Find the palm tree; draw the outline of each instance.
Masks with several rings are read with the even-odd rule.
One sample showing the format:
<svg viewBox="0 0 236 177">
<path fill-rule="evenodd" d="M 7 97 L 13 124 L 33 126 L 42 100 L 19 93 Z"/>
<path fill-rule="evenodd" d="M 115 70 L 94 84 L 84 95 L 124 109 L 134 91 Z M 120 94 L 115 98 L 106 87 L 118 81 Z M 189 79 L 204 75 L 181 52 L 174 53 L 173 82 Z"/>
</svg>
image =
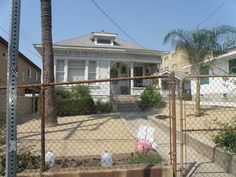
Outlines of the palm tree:
<svg viewBox="0 0 236 177">
<path fill-rule="evenodd" d="M 189 61 L 192 66 L 192 74 L 196 75 L 200 75 L 200 69 L 203 68 L 204 61 L 208 55 L 212 52 L 214 57 L 223 53 L 227 49 L 234 46 L 236 43 L 236 28 L 231 26 L 226 25 L 222 25 L 218 27 L 211 29 L 199 29 L 192 31 L 188 31 L 180 29 L 171 31 L 167 33 L 164 39 L 164 44 L 165 44 L 171 41 L 175 43 L 176 50 L 181 50 L 186 53 L 187 57 Z M 195 116 L 201 116 L 200 99 L 200 80 L 198 77 L 196 80 L 196 86 L 195 109 Z"/>
<path fill-rule="evenodd" d="M 52 36 L 52 29 L 51 0 L 41 0 L 41 15 L 42 35 L 42 47 L 43 67 L 43 82 L 46 83 L 53 83 L 54 81 L 54 62 L 53 57 Z M 47 126 L 56 126 L 57 124 L 56 106 L 55 93 L 55 88 L 54 86 L 50 86 L 45 89 L 45 121 Z"/>
</svg>

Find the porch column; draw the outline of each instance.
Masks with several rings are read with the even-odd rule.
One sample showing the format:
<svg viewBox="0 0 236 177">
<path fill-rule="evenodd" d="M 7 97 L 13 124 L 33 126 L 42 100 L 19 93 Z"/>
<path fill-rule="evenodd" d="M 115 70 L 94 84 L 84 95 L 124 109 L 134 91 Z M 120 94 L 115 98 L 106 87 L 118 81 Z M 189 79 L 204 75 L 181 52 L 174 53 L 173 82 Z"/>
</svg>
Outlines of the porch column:
<svg viewBox="0 0 236 177">
<path fill-rule="evenodd" d="M 67 82 L 68 80 L 68 60 L 67 58 L 64 62 L 64 81 Z"/>
<path fill-rule="evenodd" d="M 106 77 L 110 79 L 110 73 L 111 65 L 111 61 L 110 60 L 106 61 L 108 62 L 107 65 L 108 71 L 106 75 L 109 75 Z"/>
<path fill-rule="evenodd" d="M 97 66 L 96 67 L 96 79 L 99 79 L 100 77 L 100 64 L 98 59 L 96 62 Z"/>
<path fill-rule="evenodd" d="M 85 73 L 84 80 L 88 80 L 88 73 L 89 61 L 87 59 L 85 62 Z"/>
<path fill-rule="evenodd" d="M 133 66 L 133 62 L 131 62 L 131 68 L 130 69 L 131 73 L 131 77 L 134 77 L 134 71 Z M 133 95 L 133 90 L 134 82 L 135 81 L 131 80 L 131 95 Z"/>
</svg>

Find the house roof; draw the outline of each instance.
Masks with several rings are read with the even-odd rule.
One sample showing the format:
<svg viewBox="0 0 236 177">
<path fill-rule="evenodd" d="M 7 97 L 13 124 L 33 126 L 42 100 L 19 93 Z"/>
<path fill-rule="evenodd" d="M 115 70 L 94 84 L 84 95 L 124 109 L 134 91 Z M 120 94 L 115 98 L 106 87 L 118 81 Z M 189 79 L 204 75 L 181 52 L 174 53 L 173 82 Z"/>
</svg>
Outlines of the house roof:
<svg viewBox="0 0 236 177">
<path fill-rule="evenodd" d="M 188 76 L 188 74 L 184 73 L 186 72 L 180 71 L 174 71 L 174 77 L 180 80 Z M 166 74 L 170 75 L 172 73 L 169 71 L 163 71 L 163 72 L 159 74 L 161 75 L 165 75 Z"/>
<path fill-rule="evenodd" d="M 56 41 L 53 45 L 54 48 L 76 48 L 80 49 L 101 50 L 117 50 L 127 52 L 141 52 L 147 54 L 157 55 L 160 56 L 164 56 L 167 52 L 155 50 L 147 49 L 143 47 L 140 45 L 124 40 L 117 37 L 114 38 L 114 45 L 100 44 L 95 44 L 93 40 L 93 35 L 96 34 L 112 35 L 116 36 L 118 34 L 102 31 L 100 32 L 93 32 L 90 34 L 61 41 L 57 42 Z M 41 44 L 35 44 L 35 48 L 39 51 L 40 51 L 39 48 L 41 48 Z"/>
<path fill-rule="evenodd" d="M 23 54 L 19 51 L 19 57 L 20 57 L 30 64 L 34 67 L 36 67 L 34 68 L 41 72 L 41 69 L 28 58 Z M 7 47 L 8 47 L 8 43 L 4 38 L 0 36 L 0 43 L 1 43 Z"/>
<path fill-rule="evenodd" d="M 90 34 L 82 36 L 66 40 L 54 43 L 54 46 L 66 46 L 83 47 L 88 47 L 105 48 L 103 47 L 108 48 L 106 47 L 111 48 L 128 49 L 143 49 L 142 47 L 138 45 L 119 38 L 116 38 L 113 46 L 103 45 L 97 45 L 93 42 Z"/>
</svg>

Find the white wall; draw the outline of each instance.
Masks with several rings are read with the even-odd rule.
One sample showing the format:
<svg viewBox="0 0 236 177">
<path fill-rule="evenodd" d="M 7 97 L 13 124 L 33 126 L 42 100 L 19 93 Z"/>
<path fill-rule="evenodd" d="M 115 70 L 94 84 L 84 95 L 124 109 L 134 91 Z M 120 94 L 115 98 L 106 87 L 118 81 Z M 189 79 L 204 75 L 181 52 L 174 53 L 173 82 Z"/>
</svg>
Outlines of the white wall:
<svg viewBox="0 0 236 177">
<path fill-rule="evenodd" d="M 225 78 L 221 77 L 211 77 L 213 78 L 209 78 L 209 84 L 205 84 L 201 85 L 201 93 L 202 95 L 207 94 L 220 94 L 227 93 L 229 94 L 235 92 L 236 94 L 236 83 L 235 85 L 236 78 L 229 78 L 225 80 Z M 210 69 L 209 74 L 212 75 L 228 75 L 229 71 L 228 61 L 226 60 L 220 60 L 215 62 L 214 62 L 210 65 L 212 69 Z M 193 79 L 191 79 L 191 88 L 192 94 L 196 94 L 196 81 Z"/>
<path fill-rule="evenodd" d="M 91 94 L 92 94 L 94 99 L 104 99 L 103 101 L 107 99 L 110 94 L 110 83 L 108 82 L 102 82 L 98 83 L 95 83 L 90 85 Z M 110 61 L 106 60 L 101 60 L 98 62 L 98 66 L 99 64 L 97 75 L 99 75 L 95 78 L 100 79 L 109 79 L 110 77 Z"/>
</svg>

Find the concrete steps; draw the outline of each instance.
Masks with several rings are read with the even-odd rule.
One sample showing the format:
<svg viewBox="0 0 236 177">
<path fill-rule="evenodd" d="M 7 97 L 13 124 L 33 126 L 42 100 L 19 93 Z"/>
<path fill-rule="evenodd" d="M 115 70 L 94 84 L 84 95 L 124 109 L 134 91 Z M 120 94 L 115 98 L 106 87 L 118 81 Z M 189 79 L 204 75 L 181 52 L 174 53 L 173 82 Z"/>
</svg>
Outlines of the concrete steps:
<svg viewBox="0 0 236 177">
<path fill-rule="evenodd" d="M 138 105 L 138 98 L 137 96 L 127 95 L 121 95 L 117 96 L 118 101 L 117 106 L 117 112 L 134 112 L 141 111 L 141 110 Z"/>
</svg>

